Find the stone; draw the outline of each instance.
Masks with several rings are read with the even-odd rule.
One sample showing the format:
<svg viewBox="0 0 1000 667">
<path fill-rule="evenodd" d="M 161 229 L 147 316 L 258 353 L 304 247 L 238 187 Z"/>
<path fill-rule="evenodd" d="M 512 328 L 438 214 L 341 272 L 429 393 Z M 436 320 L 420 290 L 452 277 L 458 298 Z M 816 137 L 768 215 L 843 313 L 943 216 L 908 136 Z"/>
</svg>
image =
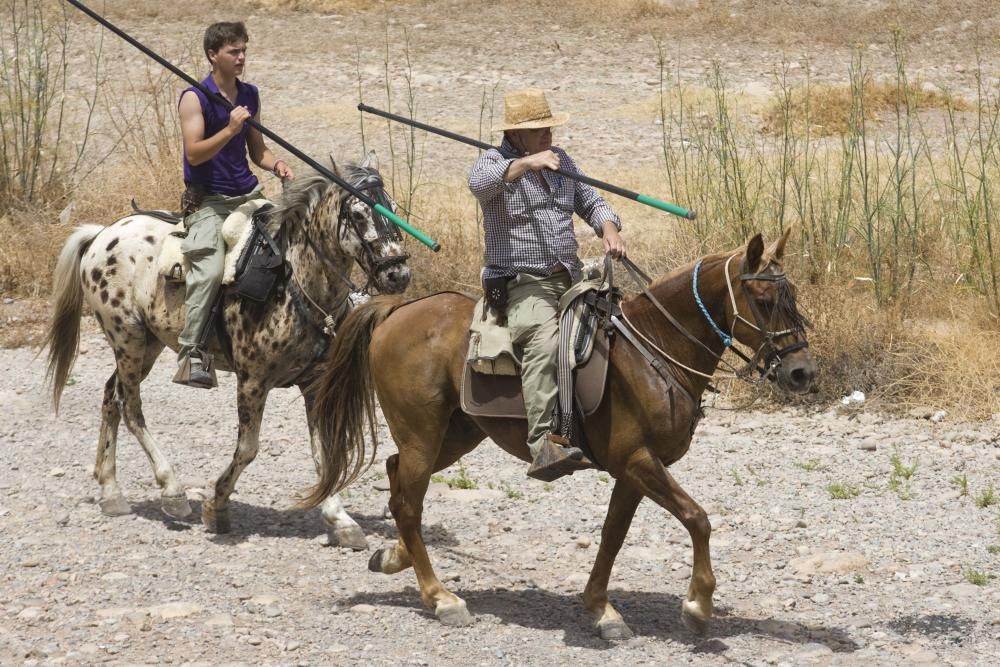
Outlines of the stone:
<svg viewBox="0 0 1000 667">
<path fill-rule="evenodd" d="M 53 477 L 63 477 L 65 474 L 65 470 L 57 467 L 50 470 L 49 475 Z"/>
<path fill-rule="evenodd" d="M 209 617 L 204 623 L 209 626 L 232 627 L 234 623 L 232 617 L 228 614 L 216 614 Z"/>
<path fill-rule="evenodd" d="M 868 566 L 868 559 L 861 554 L 853 552 L 828 552 L 795 558 L 788 563 L 796 571 L 807 574 L 840 574 L 862 570 Z"/>
<path fill-rule="evenodd" d="M 390 481 L 386 478 L 376 479 L 372 484 L 372 486 L 375 490 L 382 491 L 390 491 Z"/>
<path fill-rule="evenodd" d="M 592 543 L 590 536 L 581 536 L 576 539 L 575 543 L 578 548 L 585 549 L 590 547 Z"/>
<path fill-rule="evenodd" d="M 149 608 L 149 613 L 153 616 L 158 616 L 165 620 L 190 616 L 199 613 L 204 609 L 201 606 L 194 603 L 184 602 L 173 602 L 155 606 Z"/>
<path fill-rule="evenodd" d="M 373 614 L 377 609 L 372 605 L 362 603 L 362 604 L 353 605 L 350 609 L 351 612 L 361 614 Z"/>
<path fill-rule="evenodd" d="M 952 597 L 960 599 L 979 596 L 984 589 L 971 583 L 964 582 L 947 587 L 946 592 Z"/>
<path fill-rule="evenodd" d="M 865 451 L 876 451 L 878 446 L 875 438 L 866 438 L 859 444 L 858 449 Z"/>
<path fill-rule="evenodd" d="M 279 597 L 271 594 L 258 594 L 249 598 L 249 603 L 262 606 L 273 605 L 279 601 Z"/>
</svg>

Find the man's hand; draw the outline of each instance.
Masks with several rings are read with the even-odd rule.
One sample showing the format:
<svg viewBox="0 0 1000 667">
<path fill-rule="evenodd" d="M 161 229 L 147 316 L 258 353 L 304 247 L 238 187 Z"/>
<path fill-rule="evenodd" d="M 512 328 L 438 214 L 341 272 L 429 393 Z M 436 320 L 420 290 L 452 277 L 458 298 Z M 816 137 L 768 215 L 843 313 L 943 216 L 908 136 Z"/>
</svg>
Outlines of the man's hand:
<svg viewBox="0 0 1000 667">
<path fill-rule="evenodd" d="M 246 120 L 252 117 L 247 107 L 243 106 L 235 106 L 230 112 L 229 120 L 227 128 L 231 134 L 234 136 L 239 133 Z"/>
<path fill-rule="evenodd" d="M 508 182 L 512 182 L 528 171 L 540 171 L 544 169 L 554 170 L 559 168 L 560 164 L 560 159 L 558 155 L 550 149 L 513 160 L 510 164 L 504 176 L 504 180 Z"/>
<path fill-rule="evenodd" d="M 522 158 L 527 169 L 533 171 L 540 171 L 543 169 L 557 170 L 560 166 L 560 159 L 558 155 L 551 150 L 546 150 Z"/>
<path fill-rule="evenodd" d="M 625 246 L 625 242 L 614 223 L 610 222 L 603 223 L 602 237 L 605 253 L 609 255 L 614 259 L 618 259 L 626 255 Z"/>
</svg>

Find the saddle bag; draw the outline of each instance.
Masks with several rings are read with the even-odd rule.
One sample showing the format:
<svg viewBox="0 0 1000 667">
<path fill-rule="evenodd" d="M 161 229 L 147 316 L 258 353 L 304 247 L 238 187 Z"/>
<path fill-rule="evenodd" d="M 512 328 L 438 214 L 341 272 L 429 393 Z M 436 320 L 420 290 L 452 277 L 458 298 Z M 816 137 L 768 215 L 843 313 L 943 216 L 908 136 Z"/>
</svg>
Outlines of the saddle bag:
<svg viewBox="0 0 1000 667">
<path fill-rule="evenodd" d="M 257 302 L 264 302 L 269 298 L 283 272 L 284 258 L 282 250 L 266 230 L 261 214 L 271 206 L 265 206 L 254 213 L 253 222 L 254 230 L 250 240 L 239 259 L 237 267 L 237 277 L 232 286 L 233 291 L 239 296 Z"/>
</svg>

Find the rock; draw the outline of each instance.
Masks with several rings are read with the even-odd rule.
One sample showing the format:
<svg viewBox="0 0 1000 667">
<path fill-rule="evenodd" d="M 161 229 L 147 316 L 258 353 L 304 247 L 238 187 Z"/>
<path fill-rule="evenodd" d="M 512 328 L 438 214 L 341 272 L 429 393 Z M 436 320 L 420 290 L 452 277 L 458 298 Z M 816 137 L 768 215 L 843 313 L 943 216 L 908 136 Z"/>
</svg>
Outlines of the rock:
<svg viewBox="0 0 1000 667">
<path fill-rule="evenodd" d="M 931 415 L 929 419 L 935 423 L 939 423 L 943 421 L 947 415 L 946 411 L 942 410 L 938 410 Z"/>
<path fill-rule="evenodd" d="M 817 643 L 809 643 L 803 645 L 799 650 L 794 653 L 792 657 L 796 660 L 820 660 L 833 655 L 833 650 L 829 647 L 823 644 Z"/>
<path fill-rule="evenodd" d="M 279 607 L 275 605 L 269 605 L 264 608 L 263 612 L 266 617 L 273 618 L 279 617 L 283 614 L 283 610 Z"/>
<path fill-rule="evenodd" d="M 581 572 L 576 572 L 565 577 L 562 583 L 568 588 L 575 589 L 580 589 L 586 585 L 589 580 L 589 575 Z"/>
<path fill-rule="evenodd" d="M 590 547 L 592 543 L 590 536 L 581 536 L 576 539 L 575 543 L 578 548 L 585 549 Z"/>
<path fill-rule="evenodd" d="M 376 609 L 374 606 L 367 604 L 358 604 L 351 607 L 350 610 L 351 612 L 359 614 L 371 614 L 375 613 Z"/>
<path fill-rule="evenodd" d="M 61 468 L 54 468 L 49 471 L 49 475 L 53 477 L 63 477 L 65 474 L 65 470 Z"/>
<path fill-rule="evenodd" d="M 125 580 L 129 579 L 129 575 L 122 572 L 112 572 L 102 576 L 100 580 L 107 582 L 112 582 Z"/>
<path fill-rule="evenodd" d="M 796 571 L 807 574 L 825 574 L 854 572 L 866 568 L 869 560 L 861 554 L 852 552 L 828 552 L 795 558 L 788 563 Z"/>
<path fill-rule="evenodd" d="M 28 607 L 17 613 L 17 618 L 21 620 L 35 620 L 41 618 L 44 614 L 44 610 L 37 607 Z"/>
<path fill-rule="evenodd" d="M 864 451 L 877 451 L 877 442 L 875 438 L 867 438 L 862 440 L 858 447 L 860 449 Z"/>
<path fill-rule="evenodd" d="M 199 613 L 204 609 L 201 606 L 194 603 L 184 602 L 173 602 L 148 608 L 149 612 L 152 616 L 158 616 L 165 620 L 187 617 Z"/>
<path fill-rule="evenodd" d="M 494 489 L 451 489 L 447 495 L 448 498 L 453 498 L 463 502 L 471 502 L 483 500 L 494 500 L 506 497 L 506 492 Z"/>
<path fill-rule="evenodd" d="M 232 617 L 228 614 L 216 614 L 209 617 L 205 622 L 206 625 L 224 627 L 232 627 L 234 623 Z"/>
<path fill-rule="evenodd" d="M 983 588 L 970 583 L 963 582 L 950 586 L 945 591 L 954 598 L 961 599 L 979 596 L 982 592 Z"/>
<path fill-rule="evenodd" d="M 918 407 L 911 409 L 908 413 L 910 417 L 917 419 L 930 419 L 934 412 L 933 408 L 925 407 Z"/>
<path fill-rule="evenodd" d="M 273 605 L 279 601 L 279 597 L 271 594 L 257 594 L 248 599 L 249 603 L 262 606 Z"/>
<path fill-rule="evenodd" d="M 375 490 L 382 491 L 390 491 L 390 481 L 386 478 L 376 479 L 372 484 L 372 486 Z"/>
<path fill-rule="evenodd" d="M 814 603 L 824 605 L 830 602 L 830 596 L 824 593 L 818 593 L 814 595 L 811 598 Z"/>
</svg>

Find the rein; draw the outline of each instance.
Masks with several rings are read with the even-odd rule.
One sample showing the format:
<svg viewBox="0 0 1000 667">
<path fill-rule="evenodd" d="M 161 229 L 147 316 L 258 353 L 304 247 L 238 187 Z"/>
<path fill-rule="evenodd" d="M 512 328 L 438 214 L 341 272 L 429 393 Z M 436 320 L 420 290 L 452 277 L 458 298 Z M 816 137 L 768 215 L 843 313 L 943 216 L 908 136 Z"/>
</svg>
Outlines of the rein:
<svg viewBox="0 0 1000 667">
<path fill-rule="evenodd" d="M 652 279 L 626 256 L 620 260 L 643 294 L 675 329 L 721 364 L 729 368 L 733 377 L 746 380 L 752 370 L 756 370 L 762 379 L 769 377 L 780 363 L 782 356 L 809 346 L 807 341 L 800 341 L 779 349 L 774 342 L 775 338 L 794 333 L 794 328 L 771 332 L 767 327 L 754 298 L 749 293 L 746 283 L 753 280 L 768 280 L 783 283 L 786 279 L 784 273 L 775 275 L 741 273 L 739 277 L 744 294 L 756 323 L 751 322 L 741 315 L 737 306 L 730 276 L 729 265 L 736 255 L 732 255 L 727 259 L 724 267 L 727 287 L 734 314 L 732 330 L 738 321 L 762 334 L 766 339 L 751 358 L 733 346 L 733 336 L 725 332 L 713 319 L 705 306 L 698 289 L 698 278 L 703 258 L 696 262 L 692 275 L 692 291 L 697 306 L 723 344 L 747 363 L 743 369 L 737 369 L 685 328 L 647 288 Z M 664 358 L 685 371 L 710 380 L 717 377 L 687 366 L 656 345 L 622 314 L 622 319 L 634 335 L 639 337 Z M 634 336 L 626 335 L 633 342 Z"/>
</svg>

